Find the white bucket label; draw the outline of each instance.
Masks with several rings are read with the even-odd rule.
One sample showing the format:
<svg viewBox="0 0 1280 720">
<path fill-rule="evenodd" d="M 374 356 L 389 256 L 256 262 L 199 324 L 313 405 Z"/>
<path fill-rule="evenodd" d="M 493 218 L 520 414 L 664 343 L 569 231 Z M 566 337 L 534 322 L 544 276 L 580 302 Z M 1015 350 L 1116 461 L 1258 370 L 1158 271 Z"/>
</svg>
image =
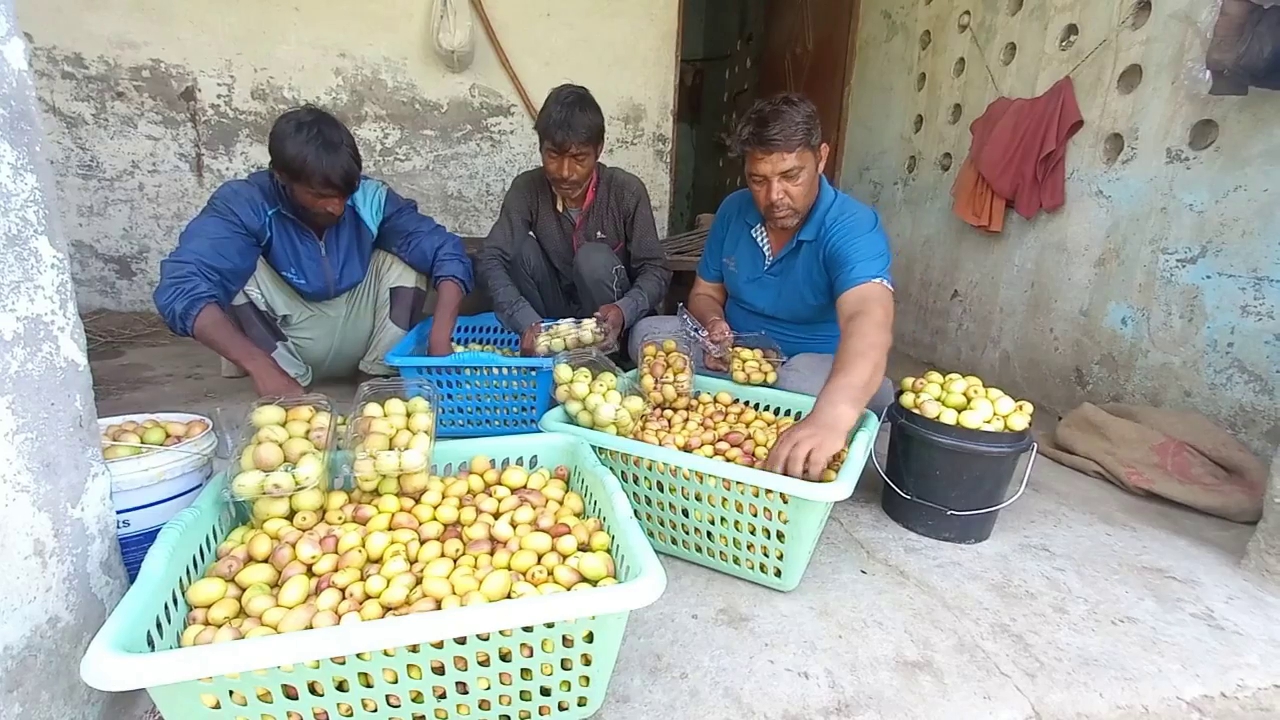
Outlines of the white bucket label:
<svg viewBox="0 0 1280 720">
<path fill-rule="evenodd" d="M 204 478 L 198 476 L 186 478 L 196 482 L 183 484 L 177 488 L 166 487 L 172 494 L 130 508 L 118 508 L 116 514 L 117 532 L 124 562 L 131 580 L 135 578 L 145 556 L 159 532 L 167 521 L 194 502 L 204 486 Z"/>
</svg>

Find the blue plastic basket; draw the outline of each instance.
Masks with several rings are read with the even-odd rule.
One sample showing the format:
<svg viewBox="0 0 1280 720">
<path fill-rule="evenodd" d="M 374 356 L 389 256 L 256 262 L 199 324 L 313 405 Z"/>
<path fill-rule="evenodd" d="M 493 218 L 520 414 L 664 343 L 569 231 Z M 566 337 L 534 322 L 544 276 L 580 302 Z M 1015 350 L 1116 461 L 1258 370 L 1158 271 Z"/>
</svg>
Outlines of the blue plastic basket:
<svg viewBox="0 0 1280 720">
<path fill-rule="evenodd" d="M 403 377 L 428 379 L 439 392 L 439 413 L 437 419 L 437 435 L 441 437 L 475 437 L 537 432 L 539 419 L 552 406 L 552 359 L 512 357 L 481 351 L 467 351 L 444 357 L 427 356 L 427 339 L 434 320 L 429 317 L 410 331 L 386 356 L 387 365 L 398 369 Z M 452 342 L 459 344 L 481 343 L 511 350 L 519 350 L 520 336 L 506 329 L 492 312 L 457 319 Z"/>
</svg>

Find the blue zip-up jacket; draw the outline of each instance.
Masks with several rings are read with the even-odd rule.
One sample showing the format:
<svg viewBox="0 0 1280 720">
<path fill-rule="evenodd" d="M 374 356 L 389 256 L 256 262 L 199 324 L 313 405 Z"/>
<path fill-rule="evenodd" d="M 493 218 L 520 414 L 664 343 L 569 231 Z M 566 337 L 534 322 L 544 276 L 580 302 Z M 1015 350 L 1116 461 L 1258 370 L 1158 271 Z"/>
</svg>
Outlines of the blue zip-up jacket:
<svg viewBox="0 0 1280 720">
<path fill-rule="evenodd" d="M 161 263 L 160 280 L 154 294 L 155 305 L 169 328 L 178 335 L 190 337 L 197 314 L 211 302 L 226 310 L 251 277 L 260 256 L 306 300 L 316 302 L 332 299 L 354 288 L 366 277 L 374 249 L 388 251 L 437 284 L 447 279 L 457 282 L 468 294 L 473 288 L 472 264 L 459 237 L 419 211 L 416 202 L 400 196 L 380 181 L 364 177 L 338 223 L 326 231 L 322 240 L 290 211 L 291 204 L 283 187 L 270 171 L 259 171 L 241 180 L 228 181 L 216 190 L 200 214 L 189 223 L 179 237 L 178 247 Z"/>
</svg>

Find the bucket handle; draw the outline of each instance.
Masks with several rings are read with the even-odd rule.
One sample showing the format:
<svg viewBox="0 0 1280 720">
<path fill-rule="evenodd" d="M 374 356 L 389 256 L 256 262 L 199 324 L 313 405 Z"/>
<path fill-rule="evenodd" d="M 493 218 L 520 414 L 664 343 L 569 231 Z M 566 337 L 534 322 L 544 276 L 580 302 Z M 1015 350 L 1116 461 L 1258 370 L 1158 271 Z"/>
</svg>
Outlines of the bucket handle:
<svg viewBox="0 0 1280 720">
<path fill-rule="evenodd" d="M 997 505 L 983 509 L 962 511 L 950 509 L 929 501 L 914 497 L 904 492 L 890 480 L 880 464 L 874 446 L 869 454 L 874 466 L 884 482 L 904 499 L 918 503 L 942 512 L 950 516 L 971 516 L 996 512 L 1005 508 L 1017 501 L 1025 492 L 1038 450 L 1038 444 L 1033 442 L 1030 449 L 1030 454 L 1018 489 L 1013 496 Z M 882 418 L 882 425 L 886 421 Z"/>
</svg>

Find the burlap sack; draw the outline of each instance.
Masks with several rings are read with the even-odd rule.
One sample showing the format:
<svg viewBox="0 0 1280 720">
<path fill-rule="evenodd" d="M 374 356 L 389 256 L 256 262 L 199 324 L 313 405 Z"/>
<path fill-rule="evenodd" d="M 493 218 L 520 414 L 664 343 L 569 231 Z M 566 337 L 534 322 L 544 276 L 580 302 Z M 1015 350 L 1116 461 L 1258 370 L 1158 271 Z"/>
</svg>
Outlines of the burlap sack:
<svg viewBox="0 0 1280 720">
<path fill-rule="evenodd" d="M 1240 523 L 1257 522 L 1261 516 L 1268 470 L 1251 452 L 1222 429 L 1197 413 L 1121 404 L 1096 405 L 1085 403 L 1062 419 L 1053 436 L 1041 443 L 1041 452 L 1049 458 L 1084 473 L 1111 482 L 1138 495 L 1153 495 Z"/>
</svg>

